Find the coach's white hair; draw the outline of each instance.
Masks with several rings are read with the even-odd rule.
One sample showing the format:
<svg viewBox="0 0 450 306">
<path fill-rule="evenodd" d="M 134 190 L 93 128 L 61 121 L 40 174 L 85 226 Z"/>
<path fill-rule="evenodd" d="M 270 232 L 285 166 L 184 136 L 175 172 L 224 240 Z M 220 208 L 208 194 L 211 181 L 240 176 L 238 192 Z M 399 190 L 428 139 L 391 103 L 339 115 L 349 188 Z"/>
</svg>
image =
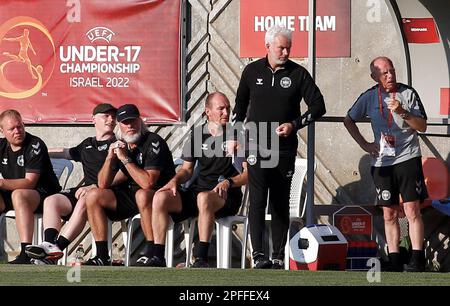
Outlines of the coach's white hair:
<svg viewBox="0 0 450 306">
<path fill-rule="evenodd" d="M 138 118 L 140 119 L 140 127 L 139 136 L 141 136 L 148 132 L 148 129 L 145 123 L 142 118 Z M 116 138 L 119 140 L 124 140 L 124 135 L 123 137 L 122 132 L 120 128 L 120 124 L 119 123 L 116 127 L 116 132 L 115 130 Z"/>
<path fill-rule="evenodd" d="M 274 42 L 276 36 L 281 35 L 285 37 L 291 42 L 292 40 L 292 31 L 285 27 L 278 24 L 275 24 L 275 25 L 268 29 L 265 35 L 265 45 L 270 44 Z"/>
</svg>

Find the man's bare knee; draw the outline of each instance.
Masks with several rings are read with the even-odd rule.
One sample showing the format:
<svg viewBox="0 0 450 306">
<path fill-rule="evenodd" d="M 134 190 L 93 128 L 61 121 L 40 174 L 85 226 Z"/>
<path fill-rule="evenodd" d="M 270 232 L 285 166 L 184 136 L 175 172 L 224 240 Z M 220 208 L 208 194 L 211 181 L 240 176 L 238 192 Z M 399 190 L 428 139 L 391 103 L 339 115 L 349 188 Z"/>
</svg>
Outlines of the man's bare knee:
<svg viewBox="0 0 450 306">
<path fill-rule="evenodd" d="M 144 209 L 152 206 L 152 203 L 155 192 L 153 190 L 149 190 L 139 189 L 136 193 L 135 195 L 136 203 L 139 209 Z"/>
</svg>

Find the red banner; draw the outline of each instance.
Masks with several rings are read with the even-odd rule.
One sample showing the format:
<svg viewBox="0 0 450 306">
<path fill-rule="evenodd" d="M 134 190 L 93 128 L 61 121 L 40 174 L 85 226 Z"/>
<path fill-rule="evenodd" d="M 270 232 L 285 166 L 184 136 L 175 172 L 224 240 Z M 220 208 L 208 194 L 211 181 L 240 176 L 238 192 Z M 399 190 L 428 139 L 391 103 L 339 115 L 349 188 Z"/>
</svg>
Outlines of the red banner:
<svg viewBox="0 0 450 306">
<path fill-rule="evenodd" d="M 423 44 L 432 43 L 440 43 L 439 37 L 434 20 L 433 18 L 402 18 L 404 32 L 408 43 L 419 43 Z"/>
<path fill-rule="evenodd" d="M 30 0 L 26 1 L 0 0 L 0 111 L 11 108 L 21 111 L 25 122 L 42 123 L 75 123 L 92 121 L 92 110 L 96 104 L 107 102 L 117 106 L 132 102 L 138 106 L 146 123 L 168 123 L 181 121 L 180 82 L 180 66 L 181 0 L 91 0 L 87 1 L 73 0 Z"/>
<path fill-rule="evenodd" d="M 261 57 L 265 56 L 266 52 L 264 40 L 265 32 L 276 23 L 280 23 L 293 31 L 293 42 L 290 57 L 297 58 L 302 58 L 307 57 L 308 49 L 308 31 L 309 27 L 308 20 L 308 0 L 240 0 L 240 57 Z M 316 24 L 317 56 L 322 58 L 345 57 L 350 57 L 350 16 L 351 12 L 350 7 L 350 0 L 318 0 L 317 5 Z"/>
</svg>

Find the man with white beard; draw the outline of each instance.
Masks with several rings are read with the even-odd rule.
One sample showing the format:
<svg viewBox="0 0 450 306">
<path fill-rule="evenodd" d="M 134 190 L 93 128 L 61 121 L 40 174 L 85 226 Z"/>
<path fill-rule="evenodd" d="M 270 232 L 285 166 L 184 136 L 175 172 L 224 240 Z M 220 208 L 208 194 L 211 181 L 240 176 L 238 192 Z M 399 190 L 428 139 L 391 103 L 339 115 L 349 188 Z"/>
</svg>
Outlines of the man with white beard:
<svg viewBox="0 0 450 306">
<path fill-rule="evenodd" d="M 86 199 L 88 218 L 95 241 L 97 252 L 96 256 L 88 260 L 84 265 L 92 265 L 103 266 L 111 263 L 108 251 L 107 240 L 108 227 L 107 218 L 113 221 L 123 220 L 139 213 L 141 217 L 141 226 L 146 239 L 146 253 L 136 261 L 136 265 L 145 266 L 153 254 L 152 208 L 152 202 L 155 191 L 166 184 L 175 174 L 175 168 L 172 155 L 165 140 L 155 133 L 148 131 L 137 107 L 132 104 L 125 104 L 117 109 L 117 119 L 119 128 L 116 134 L 118 141 L 110 146 L 105 162 L 98 175 L 98 189 L 94 189 L 88 192 Z"/>
</svg>

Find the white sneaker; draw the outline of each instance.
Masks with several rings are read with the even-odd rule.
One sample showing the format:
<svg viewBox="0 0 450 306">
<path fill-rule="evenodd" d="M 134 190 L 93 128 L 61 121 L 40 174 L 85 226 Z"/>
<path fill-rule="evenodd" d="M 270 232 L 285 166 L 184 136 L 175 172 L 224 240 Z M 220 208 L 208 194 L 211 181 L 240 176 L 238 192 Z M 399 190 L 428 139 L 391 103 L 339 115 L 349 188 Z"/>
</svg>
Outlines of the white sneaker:
<svg viewBox="0 0 450 306">
<path fill-rule="evenodd" d="M 61 258 L 64 254 L 56 244 L 51 243 L 44 241 L 42 244 L 38 245 L 30 245 L 26 246 L 26 250 L 25 251 L 27 255 L 31 258 L 36 259 L 46 259 L 57 260 Z"/>
</svg>

